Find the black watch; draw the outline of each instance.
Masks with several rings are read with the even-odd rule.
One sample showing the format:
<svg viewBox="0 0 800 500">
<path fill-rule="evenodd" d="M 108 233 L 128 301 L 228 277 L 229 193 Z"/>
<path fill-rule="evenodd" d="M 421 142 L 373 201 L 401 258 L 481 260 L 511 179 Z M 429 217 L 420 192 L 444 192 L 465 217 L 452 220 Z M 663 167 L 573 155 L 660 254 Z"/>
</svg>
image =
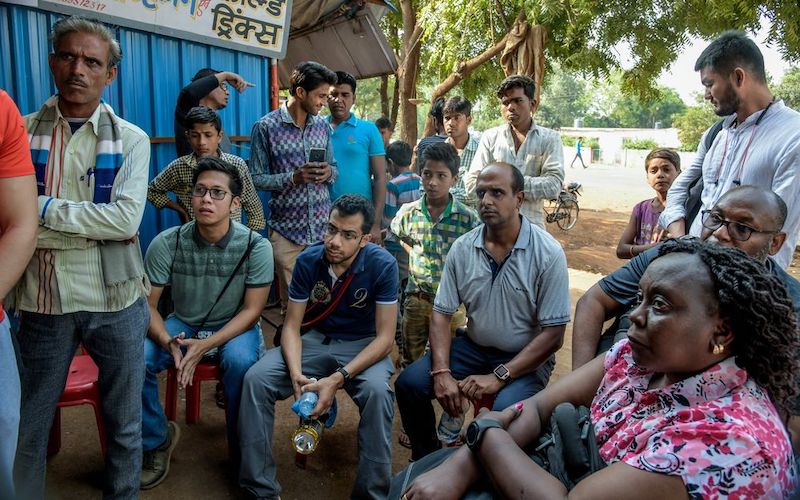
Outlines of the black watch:
<svg viewBox="0 0 800 500">
<path fill-rule="evenodd" d="M 350 380 L 350 375 L 348 371 L 343 367 L 339 367 L 334 371 L 340 373 L 343 377 L 343 382 L 346 383 Z"/>
<path fill-rule="evenodd" d="M 502 424 L 498 421 L 493 419 L 485 418 L 483 419 L 473 420 L 467 428 L 466 435 L 466 443 L 470 450 L 477 451 L 486 430 L 493 428 L 503 428 Z"/>
</svg>

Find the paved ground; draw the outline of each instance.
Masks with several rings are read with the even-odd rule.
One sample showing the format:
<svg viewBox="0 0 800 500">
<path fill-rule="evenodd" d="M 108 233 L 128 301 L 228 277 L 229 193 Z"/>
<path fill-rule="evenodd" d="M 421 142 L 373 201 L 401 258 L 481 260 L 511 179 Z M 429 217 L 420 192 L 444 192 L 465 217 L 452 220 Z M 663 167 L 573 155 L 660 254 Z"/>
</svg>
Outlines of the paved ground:
<svg viewBox="0 0 800 500">
<path fill-rule="evenodd" d="M 573 302 L 602 275 L 618 267 L 624 262 L 614 257 L 614 249 L 632 206 L 637 202 L 653 195 L 645 181 L 643 169 L 624 169 L 594 165 L 588 169 L 567 169 L 567 181 L 577 180 L 585 186 L 580 200 L 582 211 L 577 225 L 570 232 L 563 232 L 553 226 L 549 228 L 564 246 L 570 268 L 571 297 Z M 353 481 L 356 464 L 356 431 L 358 420 L 357 409 L 343 393 L 339 399 L 341 413 L 334 428 L 325 434 L 320 450 L 312 457 L 306 470 L 296 469 L 289 439 L 297 423 L 286 402 L 278 405 L 275 450 L 278 463 L 278 476 L 284 488 L 283 499 L 347 499 Z M 180 419 L 183 436 L 174 454 L 170 475 L 164 483 L 155 489 L 141 494 L 141 498 L 175 500 L 194 498 L 236 498 L 236 489 L 232 481 L 225 456 L 224 413 L 216 408 L 213 401 L 213 383 L 203 384 L 202 422 L 189 427 Z M 48 467 L 48 497 L 56 499 L 99 498 L 102 464 L 93 413 L 85 406 L 66 409 L 63 414 L 63 446 L 61 452 L 50 459 Z M 570 365 L 571 326 L 568 326 L 564 347 L 557 355 L 556 378 L 569 371 Z M 409 457 L 408 450 L 394 444 L 393 469 L 396 473 L 405 466 Z M 271 343 L 272 329 L 266 326 L 265 337 Z M 395 444 L 399 427 L 399 413 L 395 419 Z M 181 415 L 184 407 L 181 401 L 178 408 Z M 797 275 L 797 266 L 789 269 Z"/>
</svg>

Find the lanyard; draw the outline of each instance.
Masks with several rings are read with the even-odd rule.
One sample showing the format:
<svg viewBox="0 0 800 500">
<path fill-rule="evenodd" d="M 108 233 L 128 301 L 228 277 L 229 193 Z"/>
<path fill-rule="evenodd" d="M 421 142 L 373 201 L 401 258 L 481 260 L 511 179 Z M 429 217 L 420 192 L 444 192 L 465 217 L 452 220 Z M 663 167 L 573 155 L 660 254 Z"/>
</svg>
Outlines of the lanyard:
<svg viewBox="0 0 800 500">
<path fill-rule="evenodd" d="M 748 141 L 745 148 L 734 177 L 733 184 L 737 186 L 741 185 L 741 176 L 744 164 L 747 158 L 748 153 L 758 127 L 774 101 L 771 101 L 764 110 L 755 122 Z M 719 184 L 720 176 L 728 150 L 728 143 L 730 135 L 729 131 L 726 135 L 725 144 L 722 158 L 716 172 L 714 184 L 715 186 Z"/>
</svg>

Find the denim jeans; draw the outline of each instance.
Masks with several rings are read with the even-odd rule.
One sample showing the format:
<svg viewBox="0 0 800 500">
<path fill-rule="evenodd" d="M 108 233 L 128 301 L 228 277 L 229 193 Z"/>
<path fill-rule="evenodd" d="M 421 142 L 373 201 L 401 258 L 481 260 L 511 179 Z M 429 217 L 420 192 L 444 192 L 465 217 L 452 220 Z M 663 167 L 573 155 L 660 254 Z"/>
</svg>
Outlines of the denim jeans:
<svg viewBox="0 0 800 500">
<path fill-rule="evenodd" d="M 0 405 L 0 453 L 0 498 L 14 498 L 13 473 L 14 456 L 16 452 L 20 415 L 20 381 L 17 366 L 17 362 L 11 338 L 9 318 L 6 315 L 0 323 L 0 386 L 3 392 L 3 401 Z"/>
<path fill-rule="evenodd" d="M 18 497 L 26 499 L 39 499 L 44 497 L 46 453 L 49 433 L 53 420 L 57 402 L 65 386 L 69 367 L 79 343 L 83 345 L 99 368 L 99 386 L 101 398 L 101 410 L 105 425 L 107 442 L 106 471 L 104 486 L 104 498 L 135 498 L 138 494 L 142 455 L 141 442 L 141 389 L 144 377 L 143 343 L 149 322 L 149 309 L 145 299 L 141 298 L 123 310 L 109 313 L 79 312 L 56 315 L 21 312 L 20 332 L 18 336 L 22 365 L 20 370 L 22 389 L 21 422 L 15 468 L 15 477 Z"/>
<path fill-rule="evenodd" d="M 431 400 L 435 397 L 431 374 L 431 356 L 429 352 L 405 369 L 396 380 L 395 384 L 397 400 L 403 425 L 412 445 L 412 459 L 417 460 L 439 448 L 439 443 L 435 428 L 435 414 Z M 515 354 L 477 345 L 466 337 L 457 337 L 452 340 L 450 355 L 450 368 L 455 379 L 460 380 L 470 375 L 491 373 L 494 368 L 511 360 Z M 547 384 L 555 362 L 552 356 L 535 371 L 514 379 L 498 392 L 492 410 L 501 410 L 542 390 Z"/>
<path fill-rule="evenodd" d="M 260 325 L 256 325 L 235 337 L 218 348 L 224 393 L 226 398 L 227 438 L 233 449 L 236 449 L 237 441 L 236 426 L 243 379 L 246 372 L 261 356 L 265 350 Z M 146 370 L 142 399 L 143 416 L 142 425 L 143 450 L 147 451 L 155 449 L 166 441 L 168 430 L 166 416 L 159 400 L 157 374 L 174 365 L 172 356 L 148 337 L 144 345 L 144 355 Z M 164 323 L 170 336 L 175 337 L 183 331 L 188 339 L 196 336 L 197 328 L 184 323 L 174 316 L 169 316 Z M 205 327 L 204 330 L 215 331 L 223 327 L 225 323 L 211 327 Z"/>
</svg>

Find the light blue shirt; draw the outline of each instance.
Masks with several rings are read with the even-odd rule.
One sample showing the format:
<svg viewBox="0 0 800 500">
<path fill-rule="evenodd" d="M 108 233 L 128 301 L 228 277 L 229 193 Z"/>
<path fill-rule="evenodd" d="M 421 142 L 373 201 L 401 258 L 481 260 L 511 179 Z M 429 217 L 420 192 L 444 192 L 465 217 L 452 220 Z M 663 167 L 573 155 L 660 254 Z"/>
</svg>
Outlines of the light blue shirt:
<svg viewBox="0 0 800 500">
<path fill-rule="evenodd" d="M 332 129 L 332 135 L 333 153 L 339 168 L 339 175 L 335 182 L 330 186 L 330 199 L 334 200 L 344 194 L 359 194 L 372 201 L 372 186 L 370 164 L 370 157 L 385 155 L 383 141 L 377 128 L 372 122 L 359 119 L 351 113 L 349 118 Z M 330 116 L 325 119 L 330 123 Z"/>
</svg>

